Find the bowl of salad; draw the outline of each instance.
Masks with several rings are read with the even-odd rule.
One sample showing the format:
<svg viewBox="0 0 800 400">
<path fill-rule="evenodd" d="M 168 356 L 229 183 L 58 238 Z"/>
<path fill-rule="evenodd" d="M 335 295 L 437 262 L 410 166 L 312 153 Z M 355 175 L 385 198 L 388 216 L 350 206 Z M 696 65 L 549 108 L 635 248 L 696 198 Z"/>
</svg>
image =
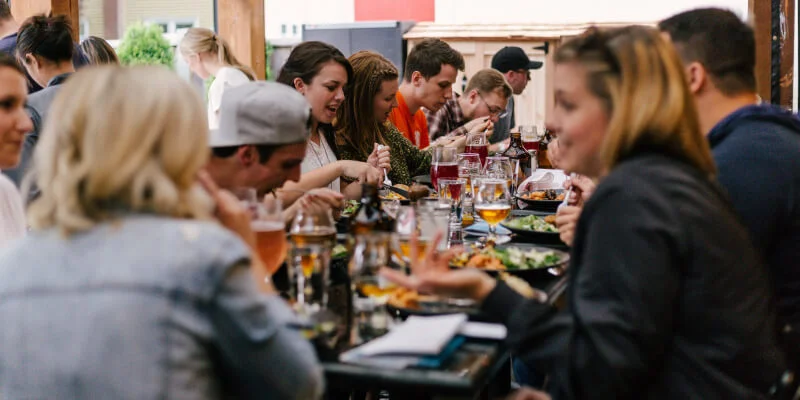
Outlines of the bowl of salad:
<svg viewBox="0 0 800 400">
<path fill-rule="evenodd" d="M 514 275 L 534 285 L 538 281 L 550 279 L 564 274 L 567 268 L 570 256 L 567 252 L 550 248 L 538 247 L 534 245 L 521 243 L 515 243 L 506 245 L 488 246 L 481 248 L 473 246 L 455 257 L 451 262 L 451 268 L 475 268 L 483 270 L 492 275 L 498 276 L 503 273 Z"/>
</svg>

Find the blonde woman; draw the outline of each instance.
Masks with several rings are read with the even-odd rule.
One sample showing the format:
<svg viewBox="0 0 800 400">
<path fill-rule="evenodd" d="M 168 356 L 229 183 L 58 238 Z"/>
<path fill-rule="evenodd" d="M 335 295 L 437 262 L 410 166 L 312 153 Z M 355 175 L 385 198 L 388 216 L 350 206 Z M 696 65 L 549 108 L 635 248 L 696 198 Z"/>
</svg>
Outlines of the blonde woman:
<svg viewBox="0 0 800 400">
<path fill-rule="evenodd" d="M 65 85 L 53 106 L 53 111 L 35 155 L 36 177 L 42 194 L 30 205 L 29 216 L 34 232 L 0 254 L 0 395 L 5 398 L 111 399 L 191 398 L 196 399 L 248 398 L 317 399 L 322 391 L 322 374 L 310 344 L 286 326 L 294 315 L 278 295 L 260 293 L 252 276 L 264 268 L 252 255 L 254 239 L 247 214 L 230 193 L 219 191 L 204 177 L 211 197 L 198 185 L 198 173 L 208 158 L 207 121 L 196 116 L 202 113 L 202 103 L 191 87 L 173 73 L 157 66 L 127 68 L 107 66 L 77 73 Z M 214 207 L 227 230 L 211 219 Z"/>
<path fill-rule="evenodd" d="M 476 270 L 450 271 L 442 254 L 429 254 L 426 264 L 414 267 L 412 277 L 384 271 L 391 279 L 417 290 L 472 298 L 481 302 L 486 315 L 494 315 L 508 326 L 510 347 L 520 358 L 551 377 L 548 389 L 555 399 L 724 399 L 765 398 L 769 388 L 783 371 L 784 361 L 778 351 L 770 286 L 766 270 L 727 199 L 713 179 L 716 172 L 708 144 L 700 130 L 697 115 L 679 57 L 655 29 L 635 26 L 604 31 L 594 29 L 559 47 L 555 54 L 555 109 L 548 127 L 559 134 L 562 168 L 602 180 L 585 205 L 576 230 L 570 262 L 569 306 L 563 312 L 536 301 L 523 299 L 506 285 Z"/>
<path fill-rule="evenodd" d="M 24 71 L 14 60 L 7 56 L 0 54 L 0 168 L 11 168 L 17 165 L 20 159 L 21 147 L 25 134 L 33 129 L 33 124 L 24 107 L 27 97 L 27 82 Z M 13 182 L 4 175 L 0 174 L 0 248 L 4 247 L 14 240 L 24 236 L 26 225 L 22 199 L 19 191 Z"/>
<path fill-rule="evenodd" d="M 237 60 L 225 40 L 208 28 L 190 28 L 180 42 L 179 49 L 191 71 L 204 80 L 213 76 L 214 80 L 208 91 L 207 111 L 210 129 L 216 129 L 219 124 L 219 112 L 222 96 L 226 88 L 237 86 L 256 79 L 255 75 L 251 69 Z"/>
</svg>

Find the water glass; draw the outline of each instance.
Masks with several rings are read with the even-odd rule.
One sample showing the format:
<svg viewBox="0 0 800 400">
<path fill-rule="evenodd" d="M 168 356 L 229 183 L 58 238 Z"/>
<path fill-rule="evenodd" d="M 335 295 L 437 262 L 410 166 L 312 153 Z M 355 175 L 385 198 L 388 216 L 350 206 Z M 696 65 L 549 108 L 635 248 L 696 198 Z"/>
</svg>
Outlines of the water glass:
<svg viewBox="0 0 800 400">
<path fill-rule="evenodd" d="M 295 217 L 291 225 L 290 232 L 291 249 L 289 259 L 290 275 L 293 279 L 294 299 L 296 303 L 296 308 L 301 315 L 311 316 L 327 307 L 327 292 L 329 281 L 329 267 L 332 250 L 336 242 L 336 230 L 330 210 L 313 212 L 308 210 L 300 210 Z"/>
</svg>

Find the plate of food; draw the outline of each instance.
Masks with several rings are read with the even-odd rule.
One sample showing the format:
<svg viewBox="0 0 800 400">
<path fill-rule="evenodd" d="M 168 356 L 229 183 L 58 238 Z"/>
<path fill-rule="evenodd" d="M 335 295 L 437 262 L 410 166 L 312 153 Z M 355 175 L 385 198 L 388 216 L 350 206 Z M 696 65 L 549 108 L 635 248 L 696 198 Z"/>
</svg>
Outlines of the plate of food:
<svg viewBox="0 0 800 400">
<path fill-rule="evenodd" d="M 451 262 L 451 268 L 475 268 L 483 270 L 492 275 L 498 275 L 502 273 L 506 273 L 517 276 L 530 283 L 543 279 L 547 279 L 564 274 L 567 268 L 570 256 L 567 252 L 523 243 L 516 243 L 505 245 L 487 246 L 483 248 L 473 245 L 457 256 Z"/>
<path fill-rule="evenodd" d="M 516 198 L 525 204 L 527 209 L 539 211 L 553 212 L 557 211 L 558 206 L 563 202 L 565 195 L 565 189 L 550 189 L 546 190 L 541 190 L 517 193 Z"/>
<path fill-rule="evenodd" d="M 469 315 L 471 320 L 488 320 L 488 316 L 482 315 L 476 302 L 470 299 L 450 298 L 444 298 L 436 296 L 423 295 L 413 290 L 404 288 L 397 288 L 388 296 L 386 307 L 390 313 L 404 319 L 411 315 L 420 315 L 424 316 L 460 313 L 465 313 Z M 527 298 L 535 299 L 541 302 L 547 302 L 548 298 L 546 293 L 533 287 L 521 278 L 502 272 L 497 278 L 504 281 L 510 287 Z"/>
<path fill-rule="evenodd" d="M 526 240 L 534 243 L 549 244 L 564 244 L 560 239 L 559 232 L 555 224 L 556 215 L 552 214 L 549 215 L 530 215 L 520 216 L 501 222 L 501 225 L 517 235 L 518 239 Z"/>
</svg>

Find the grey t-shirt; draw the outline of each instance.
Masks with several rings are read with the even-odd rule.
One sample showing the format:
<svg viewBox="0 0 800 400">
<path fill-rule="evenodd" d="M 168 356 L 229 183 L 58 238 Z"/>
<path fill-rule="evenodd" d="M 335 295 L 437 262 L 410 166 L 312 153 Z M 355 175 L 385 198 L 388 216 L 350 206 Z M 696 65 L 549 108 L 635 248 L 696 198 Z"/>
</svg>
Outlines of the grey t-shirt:
<svg viewBox="0 0 800 400">
<path fill-rule="evenodd" d="M 490 143 L 494 144 L 502 141 L 510 137 L 510 129 L 515 126 L 514 105 L 514 99 L 513 94 L 508 100 L 506 111 L 507 113 L 504 117 L 499 119 L 498 123 L 494 124 L 494 132 L 490 138 Z"/>
</svg>

